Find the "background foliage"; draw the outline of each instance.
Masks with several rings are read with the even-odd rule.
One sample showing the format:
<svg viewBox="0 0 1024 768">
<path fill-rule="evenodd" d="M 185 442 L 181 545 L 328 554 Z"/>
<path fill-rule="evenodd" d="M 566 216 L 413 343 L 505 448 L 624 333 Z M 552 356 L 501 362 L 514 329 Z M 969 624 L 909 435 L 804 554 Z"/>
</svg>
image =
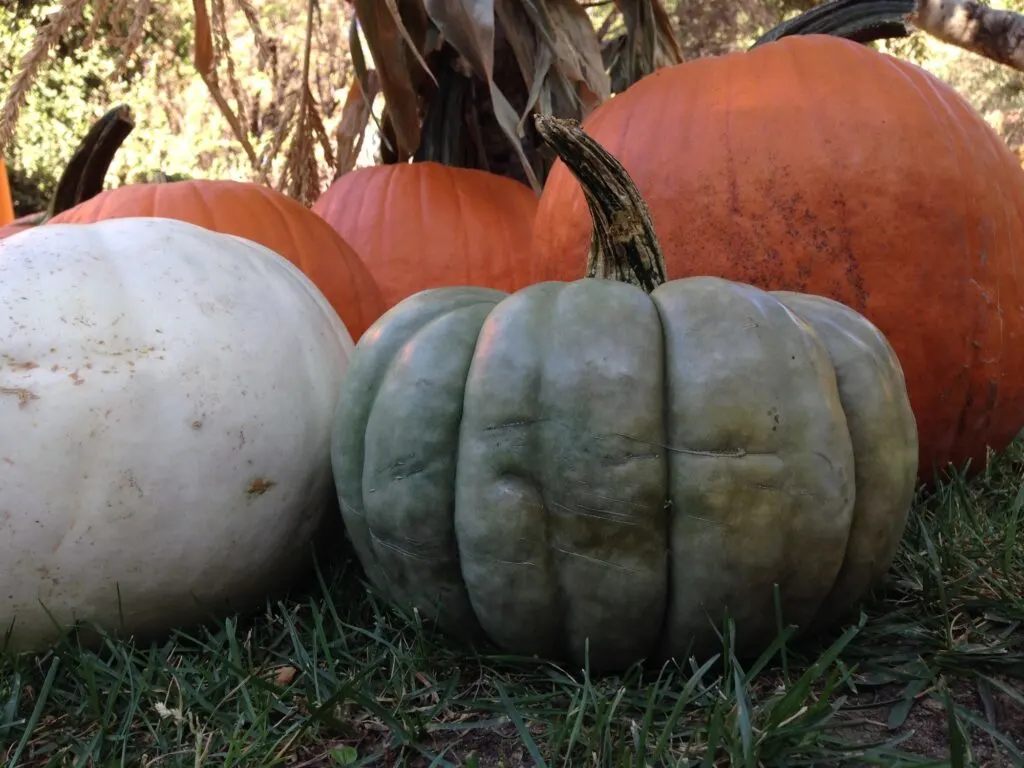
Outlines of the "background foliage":
<svg viewBox="0 0 1024 768">
<path fill-rule="evenodd" d="M 349 2 L 323 0 L 315 4 L 309 83 L 315 110 L 330 141 L 319 141 L 315 126 L 305 126 L 309 136 L 297 135 L 308 0 L 216 0 L 211 4 L 220 89 L 245 131 L 260 165 L 255 168 L 193 66 L 194 13 L 191 0 L 162 0 L 159 11 L 148 19 L 141 42 L 122 73 L 116 71 L 119 54 L 98 37 L 96 45 L 84 46 L 86 25 L 81 23 L 50 57 L 33 86 L 6 156 L 19 215 L 43 208 L 68 157 L 93 120 L 118 101 L 130 104 L 136 115 L 136 127 L 113 164 L 107 183 L 112 186 L 154 179 L 158 174 L 258 180 L 263 172 L 273 184 L 308 202 L 326 188 L 340 165 L 367 165 L 379 160 L 380 145 L 373 117 L 363 143 L 346 134 L 342 111 L 353 79 L 349 31 L 355 7 Z M 879 44 L 882 49 L 916 62 L 957 88 L 1017 152 L 1024 144 L 1021 74 L 918 34 L 909 39 Z M 721 54 L 744 47 L 777 22 L 815 4 L 812 0 L 666 0 L 673 30 L 684 58 Z M 0 5 L 0 91 L 7 93 L 22 57 L 45 19 L 59 4 L 37 0 L 13 0 Z M 607 46 L 624 30 L 612 0 L 589 0 L 584 4 Z M 288 145 L 303 140 L 310 144 L 316 167 L 288 170 Z M 992 3 L 993 6 L 1024 10 L 1024 0 Z M 93 24 L 97 6 L 88 5 L 85 18 Z M 372 68 L 372 59 L 363 39 L 360 52 Z M 374 100 L 377 120 L 383 102 Z"/>
</svg>

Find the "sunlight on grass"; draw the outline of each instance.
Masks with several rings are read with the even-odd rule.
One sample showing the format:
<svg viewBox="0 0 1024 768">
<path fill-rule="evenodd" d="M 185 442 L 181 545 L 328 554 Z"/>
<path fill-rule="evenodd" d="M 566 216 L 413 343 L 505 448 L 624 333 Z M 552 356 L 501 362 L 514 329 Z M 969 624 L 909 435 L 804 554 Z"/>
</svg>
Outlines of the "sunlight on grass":
<svg viewBox="0 0 1024 768">
<path fill-rule="evenodd" d="M 268 605 L 264 613 L 146 648 L 108 640 L 97 652 L 70 643 L 46 655 L 4 660 L 0 689 L 0 754 L 10 766 L 179 765 L 269 766 L 448 765 L 487 766 L 656 766 L 1021 765 L 1024 760 L 1024 548 L 1019 545 L 1024 509 L 1024 449 L 1018 444 L 971 482 L 955 476 L 915 507 L 887 588 L 830 637 L 789 642 L 785 631 L 762 658 L 744 664 L 732 654 L 727 627 L 720 656 L 700 665 L 690 661 L 601 678 L 550 663 L 459 649 L 413 618 L 401 615 L 368 593 L 355 566 L 348 565 L 288 603 Z"/>
</svg>

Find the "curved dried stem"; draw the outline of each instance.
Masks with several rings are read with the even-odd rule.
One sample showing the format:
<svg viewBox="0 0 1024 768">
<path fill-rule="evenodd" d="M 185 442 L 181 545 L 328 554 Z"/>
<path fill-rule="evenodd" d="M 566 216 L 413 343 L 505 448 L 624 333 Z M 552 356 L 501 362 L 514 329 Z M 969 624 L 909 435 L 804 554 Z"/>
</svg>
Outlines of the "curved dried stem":
<svg viewBox="0 0 1024 768">
<path fill-rule="evenodd" d="M 543 141 L 553 149 L 581 185 L 593 220 L 593 234 L 586 276 L 613 279 L 634 284 L 649 293 L 666 281 L 666 266 L 647 205 L 623 166 L 608 152 L 582 130 L 576 121 L 559 119 L 538 113 L 535 117 L 535 125 Z"/>
<path fill-rule="evenodd" d="M 93 125 L 73 155 L 62 175 L 43 221 L 64 212 L 97 195 L 102 191 L 106 175 L 115 155 L 134 127 L 134 119 L 131 109 L 125 105 L 120 105 L 110 110 Z"/>
</svg>

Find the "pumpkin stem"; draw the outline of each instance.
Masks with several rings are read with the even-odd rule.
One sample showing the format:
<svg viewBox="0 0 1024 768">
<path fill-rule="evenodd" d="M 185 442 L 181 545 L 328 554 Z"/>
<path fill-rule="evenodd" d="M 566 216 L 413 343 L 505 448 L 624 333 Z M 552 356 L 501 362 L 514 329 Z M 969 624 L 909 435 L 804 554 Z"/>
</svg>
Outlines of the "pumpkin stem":
<svg viewBox="0 0 1024 768">
<path fill-rule="evenodd" d="M 667 280 L 665 261 L 656 235 L 647 205 L 623 166 L 608 152 L 582 130 L 576 121 L 559 119 L 549 115 L 536 114 L 534 119 L 539 134 L 580 183 L 593 221 L 593 233 L 587 267 L 586 276 L 617 280 L 637 285 L 649 293 Z"/>
<path fill-rule="evenodd" d="M 106 113 L 92 126 L 76 150 L 60 178 L 44 219 L 48 219 L 96 196 L 102 191 L 106 174 L 116 153 L 135 125 L 131 109 L 125 105 L 119 105 Z"/>
<path fill-rule="evenodd" d="M 916 0 L 830 0 L 780 24 L 761 36 L 751 47 L 752 48 L 790 36 L 801 35 L 823 34 L 848 39 L 862 44 L 882 39 L 902 38 L 910 35 L 906 20 L 916 10 Z"/>
</svg>

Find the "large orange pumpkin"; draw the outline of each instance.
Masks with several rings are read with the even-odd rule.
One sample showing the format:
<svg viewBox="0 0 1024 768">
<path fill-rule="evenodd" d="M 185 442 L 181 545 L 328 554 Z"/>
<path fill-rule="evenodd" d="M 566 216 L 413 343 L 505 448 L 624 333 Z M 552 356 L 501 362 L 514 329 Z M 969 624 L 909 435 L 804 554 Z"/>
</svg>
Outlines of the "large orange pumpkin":
<svg viewBox="0 0 1024 768">
<path fill-rule="evenodd" d="M 824 36 L 789 37 L 746 52 L 688 62 L 650 75 L 597 109 L 584 123 L 585 130 L 622 162 L 648 203 L 672 276 L 709 274 L 757 285 L 829 296 L 865 314 L 889 338 L 903 365 L 920 435 L 920 466 L 923 479 L 931 480 L 933 469 L 970 459 L 975 470 L 985 462 L 986 446 L 1001 450 L 1024 426 L 1024 172 L 1000 139 L 954 90 L 916 66 L 845 40 Z M 571 280 L 584 266 L 591 228 L 587 207 L 572 174 L 559 162 L 548 177 L 535 221 L 535 280 Z"/>
<path fill-rule="evenodd" d="M 518 181 L 484 171 L 429 162 L 394 164 L 357 169 L 338 178 L 311 208 L 356 249 L 377 282 L 388 307 L 421 290 L 455 283 L 514 291 L 528 284 L 530 270 L 528 254 L 537 199 L 533 191 Z"/>
<path fill-rule="evenodd" d="M 384 306 L 379 289 L 355 251 L 319 217 L 298 202 L 274 190 L 258 184 L 225 180 L 189 180 L 166 183 L 129 185 L 107 190 L 87 201 L 51 218 L 49 223 L 86 223 L 115 218 L 153 216 L 183 220 L 215 231 L 240 236 L 268 247 L 298 266 L 318 287 L 338 313 L 355 341 L 384 312 Z"/>
</svg>

